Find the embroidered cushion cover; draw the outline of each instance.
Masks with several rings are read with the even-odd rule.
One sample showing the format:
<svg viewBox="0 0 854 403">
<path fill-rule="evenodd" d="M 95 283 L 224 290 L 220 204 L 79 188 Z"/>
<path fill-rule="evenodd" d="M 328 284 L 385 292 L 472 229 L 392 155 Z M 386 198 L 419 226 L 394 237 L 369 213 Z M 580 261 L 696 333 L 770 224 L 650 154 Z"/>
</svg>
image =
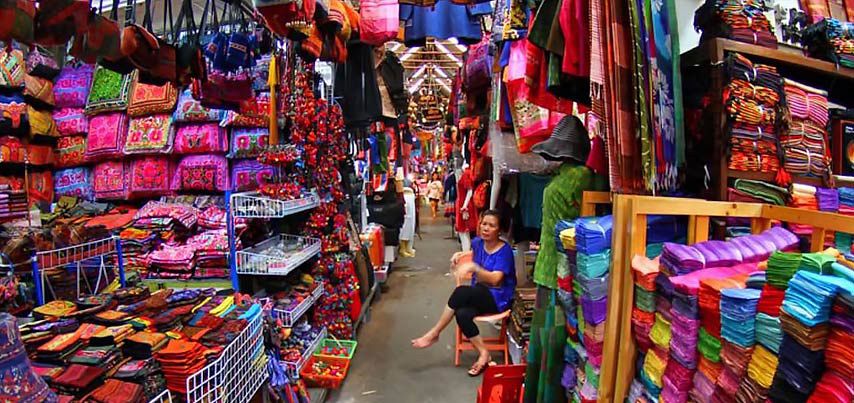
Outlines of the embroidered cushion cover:
<svg viewBox="0 0 854 403">
<path fill-rule="evenodd" d="M 137 197 L 149 195 L 163 195 L 171 193 L 170 181 L 172 177 L 171 166 L 169 158 L 164 156 L 149 156 L 147 157 L 142 157 L 131 162 L 130 183 L 130 189 L 131 197 Z"/>
<path fill-rule="evenodd" d="M 162 85 L 155 85 L 137 82 L 133 86 L 128 108 L 128 115 L 132 117 L 149 115 L 163 113 L 172 113 L 175 107 L 178 96 L 178 91 L 174 85 L 170 83 Z"/>
<path fill-rule="evenodd" d="M 127 137 L 124 146 L 124 154 L 169 153 L 172 148 L 173 133 L 171 129 L 171 114 L 159 114 L 150 116 L 130 118 Z"/>
<path fill-rule="evenodd" d="M 79 136 L 60 137 L 57 141 L 56 154 L 55 162 L 57 167 L 72 167 L 82 165 L 87 162 L 86 155 L 86 136 L 79 135 Z"/>
<path fill-rule="evenodd" d="M 91 181 L 91 173 L 89 169 L 84 167 L 72 168 L 59 170 L 54 173 L 53 181 L 54 181 L 55 196 L 58 198 L 64 196 L 78 197 L 88 200 L 92 200 L 94 195 L 93 188 Z"/>
<path fill-rule="evenodd" d="M 184 157 L 180 162 L 173 178 L 172 188 L 175 190 L 192 191 L 225 191 L 228 187 L 228 164 L 225 156 L 215 155 L 193 155 Z"/>
<path fill-rule="evenodd" d="M 129 75 L 123 75 L 98 65 L 93 75 L 92 84 L 87 99 L 85 109 L 86 114 L 91 115 L 113 111 L 123 111 L 127 110 L 132 82 L 135 72 Z"/>
<path fill-rule="evenodd" d="M 127 199 L 129 195 L 129 186 L 128 182 L 129 171 L 129 167 L 127 163 L 120 161 L 108 161 L 97 164 L 94 169 L 94 191 L 96 199 Z"/>
<path fill-rule="evenodd" d="M 249 191 L 258 189 L 263 184 L 267 182 L 274 175 L 274 167 L 262 164 L 256 160 L 242 160 L 234 163 L 232 169 L 231 179 L 235 191 Z"/>
<path fill-rule="evenodd" d="M 53 117 L 57 125 L 58 132 L 62 136 L 67 136 L 86 133 L 88 132 L 89 124 L 89 119 L 84 113 L 83 108 L 64 108 L 54 110 Z"/>
<path fill-rule="evenodd" d="M 202 106 L 201 103 L 193 98 L 191 90 L 187 89 L 180 94 L 174 116 L 175 122 L 218 122 L 222 119 L 224 111 L 217 109 L 212 109 Z"/>
<path fill-rule="evenodd" d="M 231 154 L 229 155 L 233 158 L 254 158 L 259 156 L 263 150 L 268 145 L 269 133 L 268 129 L 264 128 L 232 128 Z"/>
<path fill-rule="evenodd" d="M 227 151 L 227 140 L 225 128 L 216 123 L 206 123 L 202 124 L 189 124 L 179 127 L 176 132 L 174 152 L 180 154 L 218 153 Z"/>
<path fill-rule="evenodd" d="M 83 108 L 86 104 L 87 99 L 92 80 L 94 66 L 83 64 L 78 65 L 68 64 L 61 71 L 54 85 L 54 92 L 56 107 L 61 108 Z"/>
<path fill-rule="evenodd" d="M 89 124 L 90 128 L 87 143 L 87 149 L 86 156 L 92 160 L 121 156 L 128 128 L 127 123 L 127 117 L 124 113 L 118 112 L 97 115 L 91 118 Z"/>
</svg>

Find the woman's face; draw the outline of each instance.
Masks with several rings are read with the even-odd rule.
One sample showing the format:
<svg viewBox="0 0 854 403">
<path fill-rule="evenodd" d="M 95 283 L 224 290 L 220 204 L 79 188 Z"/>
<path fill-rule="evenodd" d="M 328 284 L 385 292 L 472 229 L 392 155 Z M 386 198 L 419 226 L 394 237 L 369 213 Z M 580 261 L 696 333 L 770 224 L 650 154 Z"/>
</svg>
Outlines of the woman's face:
<svg viewBox="0 0 854 403">
<path fill-rule="evenodd" d="M 433 177 L 433 180 L 439 180 L 439 175 L 438 173 L 434 173 L 432 177 Z"/>
<path fill-rule="evenodd" d="M 498 239 L 499 233 L 499 223 L 498 219 L 494 216 L 489 215 L 482 218 L 479 225 L 480 227 L 480 237 L 487 241 L 492 241 Z"/>
</svg>

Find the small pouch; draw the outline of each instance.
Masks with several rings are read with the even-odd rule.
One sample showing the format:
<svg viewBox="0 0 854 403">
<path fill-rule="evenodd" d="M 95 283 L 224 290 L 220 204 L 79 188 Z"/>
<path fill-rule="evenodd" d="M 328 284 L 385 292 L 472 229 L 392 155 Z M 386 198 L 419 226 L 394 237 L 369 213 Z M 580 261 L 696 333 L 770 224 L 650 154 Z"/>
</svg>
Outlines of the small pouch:
<svg viewBox="0 0 854 403">
<path fill-rule="evenodd" d="M 176 134 L 174 151 L 178 154 L 199 154 L 225 152 L 227 149 L 227 140 L 224 128 L 215 123 L 209 123 L 205 124 L 190 124 L 179 127 Z"/>
</svg>

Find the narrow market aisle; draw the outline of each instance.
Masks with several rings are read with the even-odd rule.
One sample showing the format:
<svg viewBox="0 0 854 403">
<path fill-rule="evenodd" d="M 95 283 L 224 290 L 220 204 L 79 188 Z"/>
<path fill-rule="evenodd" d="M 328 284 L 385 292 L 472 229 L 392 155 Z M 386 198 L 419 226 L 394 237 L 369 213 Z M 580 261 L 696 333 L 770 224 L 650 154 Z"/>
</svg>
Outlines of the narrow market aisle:
<svg viewBox="0 0 854 403">
<path fill-rule="evenodd" d="M 428 349 L 418 350 L 411 347 L 410 340 L 420 336 L 436 321 L 454 286 L 453 279 L 448 273 L 450 256 L 459 249 L 459 242 L 449 239 L 451 230 L 447 219 L 443 217 L 434 220 L 429 217 L 429 208 L 421 208 L 421 240 L 416 236 L 415 248 L 417 252 L 415 258 L 400 258 L 395 264 L 387 284 L 389 288 L 373 306 L 370 321 L 363 326 L 358 336 L 358 345 L 349 374 L 341 389 L 330 394 L 326 402 L 347 403 L 376 403 L 383 402 L 408 403 L 451 402 L 455 403 L 474 402 L 476 398 L 476 389 L 482 379 L 469 377 L 466 372 L 477 356 L 472 352 L 464 353 L 460 367 L 453 367 L 454 322 L 447 328 L 438 342 Z M 482 328 L 483 335 L 492 336 L 492 329 Z"/>
</svg>

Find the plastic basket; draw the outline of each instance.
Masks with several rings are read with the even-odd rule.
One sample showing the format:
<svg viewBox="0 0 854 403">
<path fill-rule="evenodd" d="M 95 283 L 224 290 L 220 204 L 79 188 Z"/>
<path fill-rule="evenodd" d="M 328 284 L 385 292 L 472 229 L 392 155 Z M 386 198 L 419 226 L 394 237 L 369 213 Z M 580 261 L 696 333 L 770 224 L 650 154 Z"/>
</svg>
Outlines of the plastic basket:
<svg viewBox="0 0 854 403">
<path fill-rule="evenodd" d="M 312 356 L 300 372 L 301 377 L 307 382 L 309 386 L 314 386 L 329 389 L 339 389 L 345 378 L 350 368 L 350 360 L 346 358 Z M 322 362 L 338 364 L 343 366 L 343 370 L 339 376 L 322 375 L 314 374 L 311 370 L 315 362 Z"/>
<path fill-rule="evenodd" d="M 358 343 L 353 340 L 339 340 L 332 338 L 324 338 L 319 344 L 313 355 L 318 357 L 341 358 L 352 359 Z M 338 348 L 342 348 L 346 349 L 346 356 L 339 356 L 320 353 L 325 347 Z"/>
</svg>

